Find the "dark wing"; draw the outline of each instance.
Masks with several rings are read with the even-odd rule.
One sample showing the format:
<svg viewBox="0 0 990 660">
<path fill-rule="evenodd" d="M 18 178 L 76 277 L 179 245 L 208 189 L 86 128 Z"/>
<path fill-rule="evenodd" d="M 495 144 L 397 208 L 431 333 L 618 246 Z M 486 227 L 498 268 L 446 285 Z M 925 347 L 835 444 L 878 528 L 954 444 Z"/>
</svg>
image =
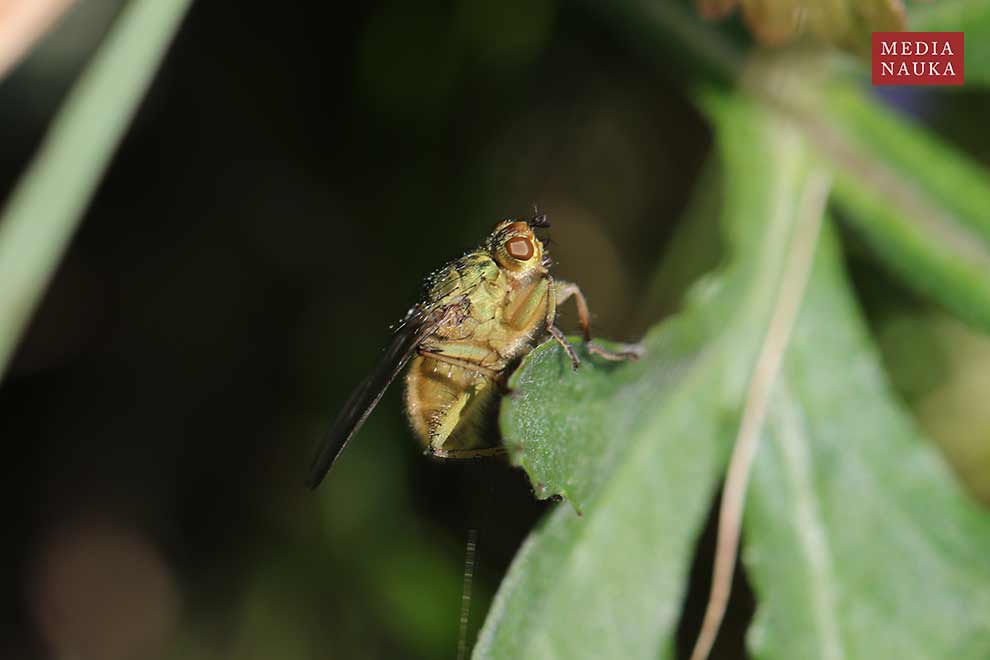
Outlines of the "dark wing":
<svg viewBox="0 0 990 660">
<path fill-rule="evenodd" d="M 439 323 L 435 314 L 426 319 L 418 307 L 412 309 L 396 333 L 374 369 L 352 394 L 335 420 L 312 463 L 307 482 L 308 487 L 314 489 L 319 485 L 353 434 L 360 428 L 377 404 L 387 388 L 413 355 L 422 341 L 434 331 Z"/>
</svg>

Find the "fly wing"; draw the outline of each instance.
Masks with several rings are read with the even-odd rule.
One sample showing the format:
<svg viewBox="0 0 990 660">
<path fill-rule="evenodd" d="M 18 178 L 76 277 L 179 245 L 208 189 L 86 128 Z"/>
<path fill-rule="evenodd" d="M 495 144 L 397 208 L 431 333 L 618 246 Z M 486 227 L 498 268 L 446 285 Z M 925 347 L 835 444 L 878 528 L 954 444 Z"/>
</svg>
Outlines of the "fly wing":
<svg viewBox="0 0 990 660">
<path fill-rule="evenodd" d="M 360 428 L 377 404 L 387 388 L 414 354 L 417 348 L 436 328 L 439 323 L 435 314 L 426 319 L 420 307 L 414 307 L 396 333 L 374 369 L 351 395 L 335 420 L 312 463 L 307 482 L 309 488 L 314 489 L 319 485 L 353 434 Z"/>
</svg>

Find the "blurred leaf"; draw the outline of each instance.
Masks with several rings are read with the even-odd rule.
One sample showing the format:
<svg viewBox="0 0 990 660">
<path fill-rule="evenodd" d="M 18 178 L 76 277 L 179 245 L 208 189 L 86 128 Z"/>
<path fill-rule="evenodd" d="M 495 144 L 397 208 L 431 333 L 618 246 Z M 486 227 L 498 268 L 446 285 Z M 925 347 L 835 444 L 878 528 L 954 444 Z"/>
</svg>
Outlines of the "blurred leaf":
<svg viewBox="0 0 990 660">
<path fill-rule="evenodd" d="M 808 134 L 836 166 L 835 201 L 884 261 L 913 287 L 938 301 L 961 318 L 990 332 L 990 212 L 990 173 L 933 134 L 911 124 L 854 88 L 836 85 L 829 88 L 821 116 L 804 118 Z"/>
<path fill-rule="evenodd" d="M 757 658 L 990 658 L 990 517 L 968 500 L 934 448 L 923 440 L 902 406 L 895 403 L 841 270 L 836 242 L 830 237 L 822 243 L 804 303 L 773 397 L 747 503 L 745 560 L 760 603 L 750 636 L 750 649 Z"/>
<path fill-rule="evenodd" d="M 505 2 L 493 3 L 482 0 L 458 0 L 454 24 L 459 37 L 476 57 L 487 66 L 495 69 L 506 68 L 530 62 L 545 46 L 551 34 L 557 8 L 554 0 L 512 0 Z"/>
<path fill-rule="evenodd" d="M 929 393 L 938 390 L 948 376 L 949 368 L 948 357 L 937 339 L 931 313 L 909 313 L 901 312 L 878 320 L 874 328 L 875 338 L 885 371 L 893 386 L 900 396 L 912 403 Z"/>
<path fill-rule="evenodd" d="M 451 100 L 456 90 L 457 78 L 463 65 L 461 47 L 452 36 L 451 17 L 438 9 L 391 1 L 379 8 L 370 19 L 358 41 L 357 82 L 371 109 L 392 120 L 403 122 L 410 133 L 414 133 L 417 127 L 434 129 L 438 125 L 445 125 L 452 109 Z M 432 35 L 428 40 L 422 35 Z"/>
<path fill-rule="evenodd" d="M 755 357 L 777 298 L 795 223 L 815 169 L 795 128 L 778 117 L 743 111 L 723 112 L 722 143 L 726 190 L 723 220 L 732 261 L 718 276 L 705 279 L 692 290 L 684 313 L 652 331 L 644 340 L 646 355 L 640 362 L 622 365 L 604 364 L 583 352 L 584 365 L 573 373 L 560 348 L 548 342 L 532 352 L 509 382 L 514 393 L 502 404 L 502 433 L 515 463 L 524 466 L 541 497 L 562 494 L 574 505 L 561 505 L 527 541 L 501 587 L 476 648 L 475 657 L 648 658 L 671 653 L 693 547 L 719 477 Z"/>
<path fill-rule="evenodd" d="M 402 535 L 403 543 L 393 545 L 370 555 L 374 560 L 367 563 L 374 567 L 367 577 L 374 593 L 384 594 L 385 598 L 380 604 L 384 626 L 403 642 L 404 647 L 414 650 L 419 657 L 440 657 L 453 646 L 458 634 L 458 607 L 461 603 L 462 567 L 455 562 L 451 562 L 440 544 L 430 542 L 429 536 L 412 529 Z M 403 547 L 403 552 L 395 552 L 395 547 Z"/>
<path fill-rule="evenodd" d="M 456 645 L 463 573 L 462 547 L 457 539 L 450 539 L 417 523 L 408 494 L 414 487 L 404 480 L 402 456 L 389 448 L 405 434 L 399 416 L 373 415 L 362 430 L 361 442 L 353 443 L 334 468 L 333 479 L 327 479 L 318 494 L 325 537 L 320 552 L 326 565 L 324 580 L 329 584 L 339 585 L 346 580 L 361 594 L 367 594 L 366 615 L 370 610 L 375 619 L 346 627 L 355 638 L 375 632 L 379 644 L 398 641 L 418 657 L 438 657 Z M 475 608 L 485 599 L 485 584 L 475 581 Z M 355 493 L 362 493 L 360 503 L 348 505 Z"/>
<path fill-rule="evenodd" d="M 724 257 L 720 223 L 721 193 L 723 178 L 716 161 L 710 158 L 701 171 L 687 206 L 649 282 L 641 303 L 640 314 L 641 319 L 657 319 L 657 313 L 669 314 L 680 309 L 689 286 L 701 276 L 715 268 Z"/>
<path fill-rule="evenodd" d="M 286 586 L 280 578 L 284 569 L 274 561 L 272 565 L 268 565 L 251 580 L 241 606 L 236 627 L 236 632 L 230 642 L 229 656 L 249 660 L 277 657 L 284 658 L 300 658 L 311 657 L 316 650 L 312 631 L 319 630 L 318 613 L 307 603 L 301 603 L 296 592 Z"/>
<path fill-rule="evenodd" d="M 990 408 L 986 404 L 986 395 L 990 388 L 990 336 L 976 333 L 951 318 L 935 318 L 932 323 L 940 351 L 946 354 L 949 363 L 946 376 L 940 387 L 929 392 L 917 405 L 919 422 L 929 436 L 937 440 L 962 481 L 976 497 L 990 507 Z"/>
<path fill-rule="evenodd" d="M 126 8 L 63 105 L 39 151 L 12 194 L 0 220 L 0 326 L 0 376 L 75 229 L 162 58 L 191 0 L 133 0 Z"/>
<path fill-rule="evenodd" d="M 860 88 L 827 78 L 828 71 L 821 58 L 804 57 L 799 52 L 763 53 L 743 68 L 744 52 L 720 32 L 686 16 L 676 3 L 650 3 L 645 0 L 629 0 L 609 4 L 603 15 L 615 23 L 621 34 L 636 34 L 635 45 L 646 48 L 661 68 L 675 60 L 682 69 L 703 66 L 709 73 L 707 79 L 740 84 L 797 120 L 807 138 L 833 163 L 836 172 L 835 199 L 885 263 L 904 280 L 979 329 L 990 330 L 990 213 L 990 179 L 984 168 L 932 134 L 895 115 Z M 982 20 L 983 13 L 960 1 L 971 21 Z M 679 53 L 670 53 L 671 44 L 682 47 Z"/>
<path fill-rule="evenodd" d="M 931 3 L 915 3 L 909 13 L 910 29 L 917 31 L 965 31 L 964 52 L 965 89 L 972 85 L 987 85 L 990 81 L 990 0 L 939 0 Z"/>
</svg>

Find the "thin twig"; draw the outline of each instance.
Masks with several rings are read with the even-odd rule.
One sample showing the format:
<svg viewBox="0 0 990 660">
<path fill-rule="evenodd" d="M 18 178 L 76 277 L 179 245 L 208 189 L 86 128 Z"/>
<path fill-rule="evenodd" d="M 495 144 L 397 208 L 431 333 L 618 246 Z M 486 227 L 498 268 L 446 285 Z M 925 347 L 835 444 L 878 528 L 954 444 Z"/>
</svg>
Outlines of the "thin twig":
<svg viewBox="0 0 990 660">
<path fill-rule="evenodd" d="M 782 274 L 778 297 L 752 376 L 738 433 L 730 461 L 720 504 L 718 533 L 711 589 L 701 629 L 690 660 L 704 660 L 708 657 L 724 617 L 733 579 L 735 561 L 739 545 L 743 508 L 749 477 L 758 446 L 759 434 L 770 400 L 770 395 L 785 353 L 810 273 L 830 185 L 830 176 L 821 170 L 815 170 L 810 175 L 800 202 L 789 258 Z"/>
<path fill-rule="evenodd" d="M 461 611 L 459 625 L 459 636 L 457 652 L 457 660 L 465 660 L 467 651 L 467 638 L 473 577 L 475 565 L 475 556 L 477 544 L 477 530 L 472 528 L 469 532 L 466 548 L 464 578 L 463 583 Z"/>
</svg>

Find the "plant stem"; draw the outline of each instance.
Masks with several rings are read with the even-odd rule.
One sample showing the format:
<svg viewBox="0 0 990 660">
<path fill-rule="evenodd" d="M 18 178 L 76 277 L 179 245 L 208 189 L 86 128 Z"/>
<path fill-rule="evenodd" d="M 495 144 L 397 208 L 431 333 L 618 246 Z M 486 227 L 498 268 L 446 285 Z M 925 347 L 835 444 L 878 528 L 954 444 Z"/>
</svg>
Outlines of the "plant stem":
<svg viewBox="0 0 990 660">
<path fill-rule="evenodd" d="M 109 35 L 70 92 L 35 157 L 14 190 L 0 220 L 0 374 L 1 378 L 19 339 L 70 240 L 104 172 L 189 5 L 192 0 L 134 0 L 125 7 Z"/>
</svg>

